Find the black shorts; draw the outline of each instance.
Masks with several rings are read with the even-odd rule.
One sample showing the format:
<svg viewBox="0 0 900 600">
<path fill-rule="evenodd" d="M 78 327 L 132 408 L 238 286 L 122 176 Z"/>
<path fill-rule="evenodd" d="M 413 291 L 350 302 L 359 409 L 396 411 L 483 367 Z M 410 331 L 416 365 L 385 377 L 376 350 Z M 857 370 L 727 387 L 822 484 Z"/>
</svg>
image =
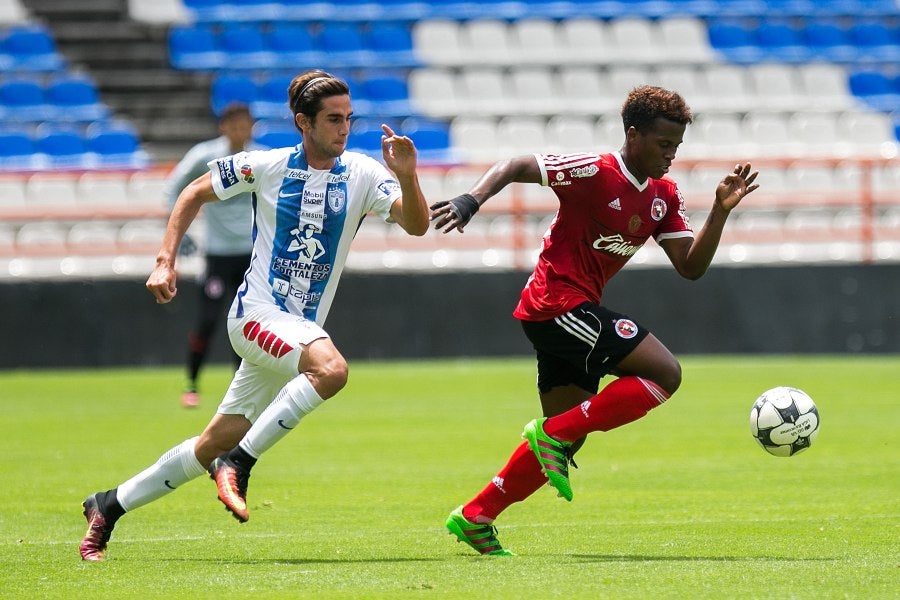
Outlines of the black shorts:
<svg viewBox="0 0 900 600">
<path fill-rule="evenodd" d="M 597 393 L 600 379 L 614 370 L 618 363 L 634 350 L 650 332 L 624 315 L 609 310 L 597 304 L 587 302 L 558 317 L 544 321 L 521 321 L 525 334 L 531 342 L 536 352 L 538 369 L 538 389 L 543 394 L 555 387 L 573 384 L 592 393 Z"/>
</svg>

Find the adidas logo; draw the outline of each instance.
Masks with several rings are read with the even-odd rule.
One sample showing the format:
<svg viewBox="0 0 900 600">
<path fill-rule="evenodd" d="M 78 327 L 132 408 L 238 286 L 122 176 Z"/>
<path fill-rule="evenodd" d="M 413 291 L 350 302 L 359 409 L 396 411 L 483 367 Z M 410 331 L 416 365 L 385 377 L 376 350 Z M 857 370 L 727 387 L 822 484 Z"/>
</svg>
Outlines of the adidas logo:
<svg viewBox="0 0 900 600">
<path fill-rule="evenodd" d="M 505 494 L 507 492 L 506 491 L 503 487 L 504 483 L 504 479 L 498 476 L 494 476 L 496 477 L 493 477 L 492 482 L 501 492 Z"/>
<path fill-rule="evenodd" d="M 580 406 L 582 412 L 586 419 L 590 417 L 589 412 L 590 407 L 591 405 L 591 401 L 589 400 L 585 400 L 587 401 L 582 402 Z"/>
<path fill-rule="evenodd" d="M 622 210 L 620 200 L 618 197 L 611 201 L 608 205 L 609 207 L 615 210 L 619 210 L 620 211 Z"/>
</svg>

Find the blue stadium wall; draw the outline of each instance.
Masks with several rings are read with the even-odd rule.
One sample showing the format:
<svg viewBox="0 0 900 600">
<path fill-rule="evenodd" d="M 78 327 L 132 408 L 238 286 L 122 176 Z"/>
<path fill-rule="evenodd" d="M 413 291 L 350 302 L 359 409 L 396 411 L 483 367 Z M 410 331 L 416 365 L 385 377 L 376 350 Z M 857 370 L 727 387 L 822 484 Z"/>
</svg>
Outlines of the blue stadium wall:
<svg viewBox="0 0 900 600">
<path fill-rule="evenodd" d="M 712 268 L 703 279 L 693 282 L 682 280 L 671 270 L 627 270 L 619 274 L 606 291 L 605 305 L 628 315 L 652 330 L 674 353 L 900 353 L 900 265 Z M 326 327 L 347 359 L 372 359 L 531 355 L 530 346 L 510 313 L 528 273 L 346 274 Z M 188 332 L 196 307 L 197 284 L 181 281 L 176 302 L 163 306 L 156 305 L 139 280 L 78 282 L 48 281 L 1 283 L 3 334 L 0 368 L 144 365 L 182 365 Z M 220 329 L 212 356 L 214 363 L 227 361 L 227 339 Z"/>
</svg>

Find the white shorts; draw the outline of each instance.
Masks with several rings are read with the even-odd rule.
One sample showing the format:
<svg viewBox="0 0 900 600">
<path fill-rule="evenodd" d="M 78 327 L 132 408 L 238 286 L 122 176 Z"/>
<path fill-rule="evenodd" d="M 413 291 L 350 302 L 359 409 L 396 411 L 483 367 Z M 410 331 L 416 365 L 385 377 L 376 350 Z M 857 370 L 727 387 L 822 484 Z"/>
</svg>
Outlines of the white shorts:
<svg viewBox="0 0 900 600">
<path fill-rule="evenodd" d="M 253 423 L 284 385 L 299 374 L 299 364 L 302 347 L 317 339 L 328 338 L 328 334 L 318 324 L 303 317 L 284 312 L 273 306 L 248 310 L 243 318 L 229 318 L 227 324 L 229 338 L 235 351 L 243 360 L 217 410 L 221 414 L 241 414 Z"/>
</svg>

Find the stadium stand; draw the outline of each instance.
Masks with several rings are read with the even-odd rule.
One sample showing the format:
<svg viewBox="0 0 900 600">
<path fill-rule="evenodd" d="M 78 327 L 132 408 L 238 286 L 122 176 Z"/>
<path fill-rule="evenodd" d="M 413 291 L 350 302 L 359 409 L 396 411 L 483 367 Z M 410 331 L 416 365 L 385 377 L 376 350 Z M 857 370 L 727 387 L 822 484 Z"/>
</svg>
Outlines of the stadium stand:
<svg viewBox="0 0 900 600">
<path fill-rule="evenodd" d="M 0 3 L 0 170 L 38 173 L 0 177 L 4 223 L 0 245 L 8 272 L 38 274 L 83 273 L 88 266 L 126 275 L 135 261 L 128 244 L 156 245 L 164 212 L 159 199 L 168 163 L 196 141 L 216 135 L 212 116 L 231 100 L 248 101 L 259 120 L 253 134 L 258 142 L 272 147 L 297 144 L 299 136 L 287 118 L 286 87 L 299 65 L 324 66 L 350 81 L 357 113 L 351 145 L 377 157 L 383 121 L 414 137 L 426 164 L 421 178 L 433 197 L 459 194 L 488 160 L 529 151 L 615 150 L 623 138 L 617 110 L 628 88 L 644 82 L 681 90 L 697 113 L 674 173 L 688 197 L 688 211 L 702 219 L 709 193 L 721 174 L 723 156 L 750 157 L 765 168 L 760 206 L 741 213 L 717 260 L 739 262 L 793 256 L 791 260 L 900 258 L 897 141 L 900 130 L 900 41 L 894 0 L 635 0 L 594 3 L 515 1 L 477 3 L 440 0 L 430 2 L 337 0 L 333 2 L 173 0 L 96 0 L 82 5 L 55 0 Z M 415 247 L 368 220 L 360 231 L 361 254 L 349 266 L 424 268 L 478 265 L 485 268 L 524 266 L 534 259 L 533 242 L 553 216 L 544 190 L 523 186 L 496 198 L 466 239 L 484 246 L 467 250 L 430 234 Z M 66 252 L 84 254 L 92 236 L 110 255 L 102 267 L 99 255 L 64 268 L 48 254 L 30 263 L 16 240 L 38 204 L 52 207 Z M 70 186 L 54 179 L 41 183 L 41 168 L 73 168 Z M 809 248 L 785 254 L 783 238 L 796 233 L 810 242 Z M 656 264 L 665 258 L 650 245 L 634 257 L 637 264 Z M 81 180 L 96 167 L 118 170 L 118 177 Z M 18 95 L 7 105 L 2 86 L 22 83 Z M 74 229 L 81 219 L 99 214 L 107 221 Z M 843 240 L 840 250 L 828 250 L 827 240 Z M 388 239 L 404 252 L 384 252 Z M 133 124 L 110 131 L 124 116 Z"/>
</svg>

